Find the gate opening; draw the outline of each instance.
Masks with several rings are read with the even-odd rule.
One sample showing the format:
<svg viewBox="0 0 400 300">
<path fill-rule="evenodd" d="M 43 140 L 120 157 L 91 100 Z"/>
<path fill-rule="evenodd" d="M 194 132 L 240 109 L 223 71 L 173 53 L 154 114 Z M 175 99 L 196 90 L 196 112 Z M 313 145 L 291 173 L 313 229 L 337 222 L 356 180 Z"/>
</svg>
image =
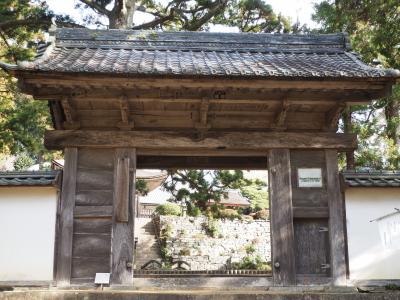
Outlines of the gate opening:
<svg viewBox="0 0 400 300">
<path fill-rule="evenodd" d="M 269 214 L 268 179 L 268 170 L 232 170 L 222 169 L 180 169 L 152 170 L 138 169 L 135 228 L 134 276 L 144 277 L 165 276 L 169 277 L 194 276 L 271 276 L 271 243 Z M 138 159 L 138 167 L 142 160 Z"/>
</svg>

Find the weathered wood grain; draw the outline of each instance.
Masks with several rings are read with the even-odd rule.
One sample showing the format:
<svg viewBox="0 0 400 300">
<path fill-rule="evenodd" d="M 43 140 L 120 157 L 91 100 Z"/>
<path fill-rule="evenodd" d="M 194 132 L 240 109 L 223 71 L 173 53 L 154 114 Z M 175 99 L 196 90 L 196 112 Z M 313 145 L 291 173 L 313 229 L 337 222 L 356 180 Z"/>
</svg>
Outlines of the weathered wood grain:
<svg viewBox="0 0 400 300">
<path fill-rule="evenodd" d="M 79 151 L 78 165 L 80 169 L 94 169 L 107 170 L 111 172 L 113 171 L 113 151 L 110 149 L 100 149 L 92 150 L 94 149 L 81 148 Z"/>
<path fill-rule="evenodd" d="M 134 215 L 135 183 L 136 161 L 136 151 L 132 148 L 115 148 L 114 167 L 114 181 L 116 180 L 118 173 L 118 161 L 122 158 L 129 158 L 130 164 L 130 168 L 134 171 L 129 174 L 129 183 L 128 204 L 128 222 L 118 222 L 117 217 L 117 209 L 116 205 L 117 201 L 115 197 L 117 194 L 118 185 L 114 185 L 114 206 L 112 230 L 111 259 L 111 284 L 116 285 L 132 285 L 133 275 L 132 271 L 133 257 L 134 231 Z"/>
<path fill-rule="evenodd" d="M 74 219 L 74 232 L 77 233 L 84 233 L 88 234 L 90 233 L 97 234 L 110 234 L 111 236 L 111 230 L 112 222 L 111 218 L 82 218 L 78 219 Z"/>
<path fill-rule="evenodd" d="M 294 285 L 296 282 L 296 275 L 294 233 L 293 224 L 292 199 L 291 178 L 290 157 L 290 153 L 288 149 L 275 149 L 268 152 L 269 178 L 270 204 L 271 225 L 272 253 L 273 278 L 275 284 L 284 286 L 289 285 Z"/>
<path fill-rule="evenodd" d="M 66 148 L 64 154 L 65 161 L 63 175 L 63 179 L 61 195 L 60 226 L 60 238 L 59 236 L 60 246 L 58 250 L 57 271 L 57 275 L 56 277 L 58 286 L 65 286 L 70 284 L 71 274 L 72 249 L 73 239 L 73 225 L 76 185 L 77 159 L 78 153 L 77 148 Z"/>
<path fill-rule="evenodd" d="M 226 169 L 230 170 L 234 169 L 251 170 L 267 170 L 267 163 L 266 154 L 262 157 L 218 157 L 196 156 L 185 157 L 175 156 L 163 156 L 159 155 L 155 156 L 137 156 L 137 169 L 171 169 L 175 168 L 186 169 Z"/>
<path fill-rule="evenodd" d="M 184 87 L 193 88 L 213 88 L 220 89 L 221 87 L 240 88 L 283 89 L 295 89 L 334 90 L 383 90 L 387 81 L 377 79 L 374 81 L 357 81 L 341 80 L 319 81 L 309 80 L 305 81 L 295 80 L 286 81 L 280 80 L 251 79 L 251 80 L 235 79 L 191 79 L 179 78 L 179 84 L 180 88 Z M 151 79 L 138 77 L 133 80 L 127 81 L 125 76 L 116 77 L 114 73 L 113 80 L 110 80 L 109 76 L 105 76 L 90 74 L 90 76 L 78 75 L 69 76 L 64 74 L 55 74 L 37 75 L 32 77 L 25 75 L 24 82 L 26 85 L 38 83 L 39 84 L 46 84 L 66 86 L 99 87 L 112 87 L 135 88 L 139 86 L 148 88 L 163 87 L 174 87 L 177 83 L 176 79 L 172 79 L 164 78 L 160 79 L 154 78 Z"/>
<path fill-rule="evenodd" d="M 45 133 L 45 145 L 50 149 L 56 149 L 69 146 L 83 147 L 114 148 L 135 147 L 151 149 L 172 149 L 189 150 L 193 149 L 202 150 L 212 149 L 243 150 L 250 149 L 264 151 L 270 149 L 282 148 L 299 149 L 316 149 L 323 148 L 348 150 L 356 147 L 356 137 L 352 134 L 320 133 L 256 132 L 239 133 L 241 132 L 208 133 L 203 140 L 195 140 L 195 135 L 188 133 L 173 132 L 141 131 L 113 131 L 67 130 L 63 131 L 57 130 L 52 130 Z"/>
<path fill-rule="evenodd" d="M 111 234 L 85 234 L 75 233 L 73 237 L 73 257 L 105 257 L 109 257 L 111 250 Z"/>
<path fill-rule="evenodd" d="M 116 168 L 114 176 L 114 213 L 116 222 L 129 222 L 129 205 L 130 173 L 129 169 L 130 165 L 130 157 L 118 157 L 116 161 Z"/>
<path fill-rule="evenodd" d="M 79 192 L 87 190 L 112 190 L 113 182 L 113 172 L 111 171 L 96 169 L 97 170 L 91 169 L 85 169 L 79 168 L 77 172 L 77 191 Z"/>
<path fill-rule="evenodd" d="M 112 216 L 113 208 L 112 206 L 76 206 L 74 210 L 74 214 L 75 218 L 89 218 L 110 217 Z"/>
<path fill-rule="evenodd" d="M 110 259 L 108 255 L 103 257 L 73 257 L 72 262 L 72 279 L 81 278 L 86 278 L 88 282 L 94 283 L 95 273 L 109 273 L 110 269 Z"/>
<path fill-rule="evenodd" d="M 294 223 L 296 263 L 296 271 L 297 275 L 317 275 L 326 276 L 330 273 L 330 269 L 324 267 L 330 264 L 329 251 L 329 245 L 328 232 L 321 230 L 321 228 L 326 228 L 328 225 L 327 219 L 295 219 Z"/>
<path fill-rule="evenodd" d="M 322 150 L 291 150 L 291 171 L 293 198 L 293 206 L 298 207 L 328 207 L 328 198 L 326 186 L 326 175 L 325 152 Z M 320 168 L 322 172 L 322 188 L 298 188 L 298 168 Z"/>
<path fill-rule="evenodd" d="M 332 283 L 339 286 L 346 285 L 346 267 L 345 250 L 344 213 L 344 203 L 340 189 L 340 185 L 338 169 L 338 161 L 337 156 L 338 154 L 336 150 L 325 150 L 326 159 L 327 179 L 327 190 L 329 197 L 329 229 L 330 237 L 332 276 Z"/>
<path fill-rule="evenodd" d="M 78 191 L 76 195 L 76 205 L 79 206 L 101 206 L 112 205 L 113 199 L 113 193 L 112 189 L 108 190 L 86 190 Z"/>
<path fill-rule="evenodd" d="M 293 214 L 294 218 L 328 218 L 329 216 L 329 211 L 328 207 L 304 207 L 294 206 L 293 209 Z"/>
</svg>

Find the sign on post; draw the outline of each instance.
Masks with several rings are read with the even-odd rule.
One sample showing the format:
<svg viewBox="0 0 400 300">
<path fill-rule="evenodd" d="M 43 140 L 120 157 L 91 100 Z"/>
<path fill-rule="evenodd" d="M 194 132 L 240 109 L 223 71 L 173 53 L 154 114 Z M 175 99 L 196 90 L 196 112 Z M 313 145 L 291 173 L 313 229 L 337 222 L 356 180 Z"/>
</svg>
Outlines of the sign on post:
<svg viewBox="0 0 400 300">
<path fill-rule="evenodd" d="M 298 187 L 303 188 L 320 188 L 323 186 L 322 181 L 322 172 L 321 168 L 299 168 L 298 171 Z"/>
</svg>

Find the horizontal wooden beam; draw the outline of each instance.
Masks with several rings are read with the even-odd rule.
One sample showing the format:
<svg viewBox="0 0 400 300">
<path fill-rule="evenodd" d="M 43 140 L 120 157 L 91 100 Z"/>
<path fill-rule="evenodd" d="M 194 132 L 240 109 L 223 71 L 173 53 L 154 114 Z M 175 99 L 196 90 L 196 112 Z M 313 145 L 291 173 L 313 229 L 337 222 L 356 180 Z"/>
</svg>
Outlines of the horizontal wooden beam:
<svg viewBox="0 0 400 300">
<path fill-rule="evenodd" d="M 346 90 L 340 89 L 334 90 L 330 89 L 308 88 L 277 88 L 273 89 L 269 88 L 232 88 L 219 86 L 218 88 L 183 88 L 177 85 L 173 88 L 153 87 L 108 87 L 104 85 L 100 87 L 84 86 L 75 86 L 51 84 L 26 84 L 21 88 L 39 100 L 61 100 L 65 94 L 71 95 L 78 101 L 87 100 L 96 102 L 101 101 L 116 101 L 121 95 L 125 95 L 130 102 L 142 101 L 141 102 L 157 101 L 168 102 L 200 102 L 204 93 L 212 94 L 221 91 L 225 93 L 223 98 L 210 97 L 211 103 L 254 103 L 259 102 L 264 103 L 268 101 L 277 101 L 283 98 L 293 101 L 321 102 L 326 101 L 367 102 L 372 99 L 383 97 L 386 93 L 384 89 L 378 89 L 368 90 L 355 88 Z"/>
<path fill-rule="evenodd" d="M 385 89 L 388 81 L 379 79 L 345 80 L 282 80 L 245 78 L 237 79 L 226 79 L 209 77 L 204 79 L 200 78 L 163 78 L 140 76 L 142 77 L 129 77 L 123 76 L 119 77 L 114 75 L 110 81 L 110 76 L 98 76 L 91 74 L 88 76 L 77 74 L 41 74 L 36 73 L 32 75 L 24 74 L 23 75 L 24 84 L 40 84 L 44 85 L 48 84 L 70 86 L 79 87 L 77 86 L 100 87 L 122 87 L 126 88 L 133 87 L 178 87 L 197 88 L 219 88 L 224 87 L 235 88 L 239 87 L 248 88 L 277 89 L 296 89 L 300 88 L 305 89 L 319 89 L 344 90 L 348 89 L 352 90 L 357 89 L 371 90 L 378 89 Z M 18 77 L 22 77 L 18 74 L 14 74 Z"/>
<path fill-rule="evenodd" d="M 138 156 L 137 161 L 137 167 L 140 169 L 223 169 L 230 170 L 234 169 L 239 170 L 267 170 L 267 158 L 266 155 L 263 157 L 237 157 L 231 156 L 219 157 L 197 156 L 187 156 L 189 157 L 181 156 Z"/>
<path fill-rule="evenodd" d="M 106 131 L 84 130 L 50 130 L 45 132 L 45 146 L 49 149 L 62 149 L 66 147 L 122 148 L 127 147 L 154 149 L 165 149 L 186 150 L 190 153 L 193 150 L 214 150 L 223 152 L 225 150 L 245 150 L 266 151 L 270 149 L 284 148 L 295 149 L 333 149 L 344 150 L 355 149 L 357 146 L 355 134 L 317 133 L 267 132 L 208 132 L 202 140 L 196 140 L 196 133 L 164 131 Z"/>
</svg>

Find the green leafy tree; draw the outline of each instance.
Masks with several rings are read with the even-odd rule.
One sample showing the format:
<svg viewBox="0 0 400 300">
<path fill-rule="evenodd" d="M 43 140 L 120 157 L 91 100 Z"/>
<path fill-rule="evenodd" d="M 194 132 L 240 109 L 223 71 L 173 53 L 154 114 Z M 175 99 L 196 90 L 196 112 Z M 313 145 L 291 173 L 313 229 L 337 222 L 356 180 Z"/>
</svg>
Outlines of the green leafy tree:
<svg viewBox="0 0 400 300">
<path fill-rule="evenodd" d="M 49 152 L 43 147 L 43 137 L 45 129 L 51 127 L 51 120 L 47 103 L 33 100 L 30 96 L 19 93 L 17 87 L 15 79 L 4 72 L 0 70 L 0 146 L 1 152 L 5 154 L 16 155 L 20 153 L 24 153 L 30 156 L 35 162 L 39 163 L 56 155 Z M 35 54 L 37 45 L 44 40 L 44 32 L 51 23 L 51 18 L 55 16 L 49 11 L 47 6 L 41 2 L 19 1 L 5 0 L 0 7 L 0 60 L 13 63 L 18 61 L 29 60 L 33 58 Z M 67 21 L 68 17 L 60 17 L 59 20 Z"/>
<path fill-rule="evenodd" d="M 289 32 L 291 27 L 288 19 L 280 15 L 276 15 L 273 11 L 270 5 L 268 5 L 262 0 L 194 0 L 196 1 L 182 0 L 163 1 L 149 0 L 80 0 L 76 7 L 85 10 L 90 9 L 96 13 L 95 15 L 86 14 L 85 23 L 90 24 L 104 25 L 102 19 L 106 18 L 109 28 L 138 29 L 168 29 L 193 31 L 202 30 L 207 30 L 210 24 L 221 24 L 236 27 L 242 31 L 265 32 Z M 141 23 L 137 21 L 137 12 L 145 13 L 151 17 L 151 21 Z"/>
<path fill-rule="evenodd" d="M 253 181 L 251 185 L 242 186 L 240 189 L 243 196 L 247 197 L 250 201 L 250 206 L 252 210 L 256 210 L 267 209 L 269 206 L 268 192 L 265 187 L 267 186 L 263 183 L 259 181 Z"/>
<path fill-rule="evenodd" d="M 361 54 L 363 60 L 370 63 L 379 64 L 383 67 L 400 69 L 400 4 L 398 0 L 378 0 L 374 1 L 360 0 L 326 0 L 316 5 L 313 19 L 321 24 L 321 31 L 328 33 L 342 31 L 347 31 L 355 51 Z M 359 107 L 345 112 L 342 124 L 342 131 L 359 133 L 359 148 L 355 155 L 355 167 L 362 167 L 396 169 L 400 168 L 400 120 L 399 116 L 400 102 L 400 85 L 395 85 L 391 96 L 383 99 L 376 99 L 372 105 Z M 353 164 L 351 155 L 347 155 L 347 161 Z"/>
<path fill-rule="evenodd" d="M 242 171 L 238 170 L 233 171 L 223 170 L 169 170 L 169 176 L 163 185 L 164 189 L 173 195 L 175 201 L 185 203 L 190 212 L 194 206 L 205 212 L 211 201 L 218 203 L 222 198 L 227 196 L 228 189 L 239 189 L 245 186 L 251 185 L 253 182 L 245 178 Z"/>
</svg>

